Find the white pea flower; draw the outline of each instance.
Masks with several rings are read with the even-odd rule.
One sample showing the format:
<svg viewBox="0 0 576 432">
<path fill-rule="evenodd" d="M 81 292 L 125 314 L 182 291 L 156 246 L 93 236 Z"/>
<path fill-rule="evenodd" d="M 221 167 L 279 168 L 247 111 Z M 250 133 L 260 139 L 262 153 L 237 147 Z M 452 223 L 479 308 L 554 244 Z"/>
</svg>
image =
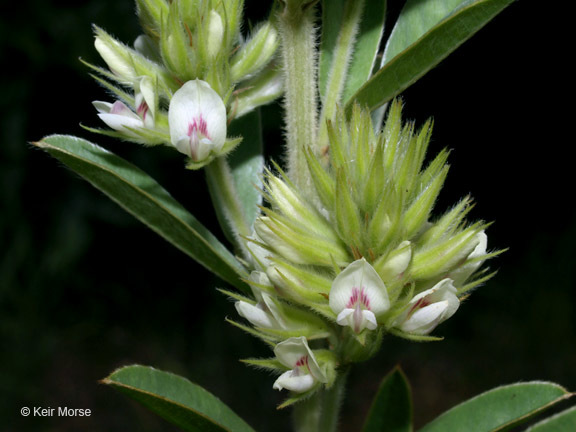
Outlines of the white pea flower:
<svg viewBox="0 0 576 432">
<path fill-rule="evenodd" d="M 377 316 L 386 312 L 391 307 L 386 286 L 376 271 L 363 257 L 349 265 L 333 280 L 329 298 L 329 304 L 333 312 L 337 314 L 337 323 L 343 326 L 350 326 L 357 334 L 364 329 L 374 330 L 377 326 Z"/>
<path fill-rule="evenodd" d="M 277 390 L 285 389 L 300 393 L 306 392 L 319 383 L 326 383 L 328 380 L 326 375 L 320 367 L 312 351 L 309 347 L 306 338 L 302 336 L 300 337 L 292 337 L 276 345 L 274 352 L 278 360 L 285 366 L 291 369 L 280 376 L 274 383 L 273 388 Z"/>
<path fill-rule="evenodd" d="M 416 295 L 409 303 L 407 308 L 395 321 L 395 326 L 404 332 L 419 335 L 424 335 L 428 334 L 438 325 L 452 316 L 457 310 L 460 303 L 452 279 L 446 278 L 437 283 L 435 286 Z"/>
<path fill-rule="evenodd" d="M 171 142 L 179 151 L 191 157 L 193 161 L 198 162 L 204 160 L 209 157 L 211 153 L 218 153 L 225 143 L 227 130 L 226 108 L 221 98 L 206 82 L 197 79 L 186 82 L 179 90 L 174 93 L 169 106 L 169 122 Z"/>
<path fill-rule="evenodd" d="M 273 329 L 285 329 L 286 325 L 281 313 L 274 299 L 267 293 L 256 288 L 252 290 L 257 301 L 256 305 L 243 301 L 239 301 L 235 303 L 236 309 L 240 316 L 251 322 L 254 326 Z M 263 285 L 270 285 L 270 281 L 264 272 L 253 271 L 249 279 L 256 284 Z"/>
<path fill-rule="evenodd" d="M 112 129 L 122 132 L 131 137 L 137 138 L 140 136 L 130 129 L 154 128 L 155 95 L 151 79 L 148 77 L 142 77 L 137 82 L 135 86 L 135 99 L 136 113 L 122 102 L 118 101 L 111 103 L 99 101 L 94 101 L 93 104 L 99 113 L 98 117 Z"/>
<path fill-rule="evenodd" d="M 484 260 L 479 258 L 486 255 L 487 247 L 487 236 L 483 230 L 476 235 L 478 243 L 474 250 L 470 254 L 462 266 L 451 272 L 449 276 L 454 280 L 455 285 L 460 286 L 483 264 Z"/>
<path fill-rule="evenodd" d="M 124 133 L 128 136 L 136 138 L 139 136 L 129 129 L 136 129 L 143 128 L 144 124 L 141 117 L 140 117 L 121 101 L 117 101 L 113 103 L 98 101 L 94 101 L 93 104 L 99 113 L 98 116 L 106 125 L 113 129 Z"/>
</svg>

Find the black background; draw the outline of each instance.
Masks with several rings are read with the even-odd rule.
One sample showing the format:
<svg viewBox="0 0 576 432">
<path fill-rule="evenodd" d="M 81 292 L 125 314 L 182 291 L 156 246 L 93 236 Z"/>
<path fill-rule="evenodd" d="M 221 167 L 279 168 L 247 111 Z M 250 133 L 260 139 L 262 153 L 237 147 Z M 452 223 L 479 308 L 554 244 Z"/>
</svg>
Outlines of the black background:
<svg viewBox="0 0 576 432">
<path fill-rule="evenodd" d="M 209 209 L 202 173 L 187 172 L 179 155 L 167 149 L 150 149 L 108 140 L 85 131 L 78 125 L 100 126 L 90 101 L 107 99 L 104 91 L 91 79 L 77 57 L 102 65 L 94 49 L 91 27 L 94 22 L 127 43 L 139 35 L 133 4 L 130 0 L 54 1 L 27 0 L 0 17 L 0 431 L 170 431 L 175 429 L 113 390 L 97 383 L 118 366 L 137 363 L 172 371 L 201 384 L 225 401 L 258 430 L 289 430 L 289 412 L 274 409 L 284 395 L 272 390 L 273 377 L 240 365 L 238 358 L 269 355 L 265 346 L 226 323 L 223 317 L 236 315 L 232 304 L 213 288 L 224 285 L 121 210 L 100 193 L 28 143 L 53 133 L 73 134 L 96 141 L 147 170 L 206 225 L 218 230 Z M 571 81 L 565 59 L 569 53 L 560 22 L 562 12 L 523 0 L 512 5 L 404 94 L 406 117 L 421 124 L 430 116 L 435 122 L 431 153 L 449 147 L 451 170 L 438 209 L 445 209 L 468 193 L 478 202 L 470 217 L 496 222 L 488 231 L 490 248 L 511 248 L 489 265 L 500 273 L 466 301 L 454 317 L 435 331 L 447 339 L 440 343 L 419 344 L 388 338 L 379 355 L 350 376 L 347 402 L 344 408 L 343 431 L 357 431 L 381 377 L 399 362 L 413 384 L 416 425 L 421 425 L 457 402 L 498 385 L 527 380 L 551 380 L 576 390 L 576 295 L 573 245 L 576 239 L 573 186 Z M 90 418 L 21 418 L 19 409 L 24 406 L 85 408 L 93 411 Z M 277 107 L 265 112 L 265 133 L 269 154 L 277 156 L 283 139 L 277 130 L 282 117 Z M 247 0 L 248 15 L 255 21 L 267 13 L 258 2 Z"/>
</svg>

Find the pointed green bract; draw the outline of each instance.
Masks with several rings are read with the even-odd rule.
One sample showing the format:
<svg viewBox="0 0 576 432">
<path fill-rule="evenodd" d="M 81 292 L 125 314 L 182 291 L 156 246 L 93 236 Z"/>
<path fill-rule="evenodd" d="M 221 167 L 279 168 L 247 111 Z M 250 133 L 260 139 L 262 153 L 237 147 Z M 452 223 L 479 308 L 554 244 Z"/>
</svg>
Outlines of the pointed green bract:
<svg viewBox="0 0 576 432">
<path fill-rule="evenodd" d="M 173 424 L 185 431 L 194 432 L 255 432 L 252 428 L 219 399 L 206 390 L 182 377 L 149 367 L 136 365 L 120 368 L 101 382 L 120 391 Z"/>
</svg>

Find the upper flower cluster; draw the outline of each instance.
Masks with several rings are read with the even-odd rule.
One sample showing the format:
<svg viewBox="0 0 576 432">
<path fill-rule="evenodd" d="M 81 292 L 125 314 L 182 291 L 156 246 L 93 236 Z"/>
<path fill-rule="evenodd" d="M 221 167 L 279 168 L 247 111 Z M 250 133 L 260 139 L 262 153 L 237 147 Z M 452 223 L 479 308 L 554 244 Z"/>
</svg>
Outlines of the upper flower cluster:
<svg viewBox="0 0 576 432">
<path fill-rule="evenodd" d="M 226 138 L 226 126 L 228 122 L 279 96 L 282 91 L 281 78 L 272 61 L 278 45 L 277 31 L 269 21 L 254 28 L 250 37 L 245 40 L 240 31 L 243 0 L 211 0 L 202 2 L 155 0 L 137 0 L 137 9 L 144 33 L 136 39 L 133 47 L 123 44 L 96 26 L 95 46 L 110 70 L 90 65 L 101 76 L 95 78 L 118 99 L 113 103 L 94 101 L 99 116 L 112 130 L 99 132 L 146 145 L 166 144 L 172 146 L 189 157 L 189 168 L 201 168 L 215 157 L 230 151 L 240 140 Z"/>
<path fill-rule="evenodd" d="M 298 190 L 282 172 L 266 174 L 265 196 L 270 205 L 256 221 L 251 247 L 260 282 L 249 281 L 258 302 L 236 296 L 238 312 L 256 327 L 250 331 L 265 340 L 282 347 L 288 338 L 303 337 L 316 348 L 329 348 L 334 357 L 327 357 L 326 364 L 319 360 L 316 349 L 309 350 L 308 358 L 314 358 L 322 370 L 334 368 L 339 364 L 364 360 L 375 353 L 385 332 L 415 340 L 436 340 L 430 334 L 436 326 L 456 313 L 463 295 L 492 276 L 479 268 L 484 261 L 496 254 L 487 252 L 486 222 L 467 223 L 465 218 L 470 209 L 470 199 L 464 199 L 440 217 L 434 218 L 432 212 L 448 171 L 446 150 L 441 152 L 424 167 L 424 161 L 431 130 L 430 121 L 417 133 L 412 124 L 402 125 L 401 104 L 395 101 L 391 106 L 385 127 L 381 133 L 375 135 L 369 113 L 356 107 L 347 121 L 342 113 L 328 126 L 330 145 L 327 158 L 307 152 L 307 160 L 314 187 L 312 191 Z M 307 379 L 319 375 L 312 385 L 294 391 L 311 391 L 318 386 L 332 384 L 311 368 Z M 278 370 L 277 362 L 264 365 Z M 290 371 L 303 371 L 301 364 Z M 281 365 L 288 365 L 276 353 Z M 276 387 L 289 387 L 277 383 Z"/>
</svg>

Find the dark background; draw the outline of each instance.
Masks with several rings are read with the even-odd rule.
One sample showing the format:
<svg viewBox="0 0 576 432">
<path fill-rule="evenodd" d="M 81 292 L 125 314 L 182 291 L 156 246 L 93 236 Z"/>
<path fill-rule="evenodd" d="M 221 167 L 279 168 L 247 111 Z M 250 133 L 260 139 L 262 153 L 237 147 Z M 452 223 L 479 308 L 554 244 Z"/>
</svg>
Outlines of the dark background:
<svg viewBox="0 0 576 432">
<path fill-rule="evenodd" d="M 213 288 L 222 284 L 47 155 L 27 144 L 51 133 L 73 134 L 96 141 L 147 170 L 207 226 L 217 229 L 208 209 L 202 174 L 183 171 L 183 162 L 176 152 L 111 141 L 85 131 L 78 125 L 101 126 L 90 101 L 108 99 L 77 58 L 102 65 L 93 46 L 91 23 L 96 23 L 129 44 L 139 33 L 132 0 L 53 1 L 27 0 L 14 10 L 0 14 L 0 431 L 171 431 L 175 429 L 98 381 L 120 366 L 139 363 L 182 374 L 215 393 L 258 430 L 289 431 L 289 412 L 274 409 L 284 395 L 272 390 L 273 376 L 244 367 L 236 359 L 269 354 L 262 344 L 226 323 L 223 317 L 236 315 L 232 304 Z M 469 192 L 478 203 L 471 217 L 495 222 L 488 232 L 490 248 L 511 248 L 489 265 L 500 273 L 464 303 L 458 313 L 435 332 L 447 338 L 439 343 L 419 344 L 388 338 L 378 356 L 350 376 L 343 431 L 356 431 L 382 376 L 400 362 L 412 383 L 417 424 L 421 424 L 461 400 L 501 384 L 538 379 L 556 381 L 576 391 L 576 303 L 574 249 L 576 229 L 573 201 L 572 123 L 563 102 L 570 102 L 567 66 L 551 51 L 563 43 L 552 10 L 540 10 L 536 1 L 519 0 L 404 94 L 407 117 L 421 124 L 432 115 L 436 121 L 431 152 L 451 148 L 451 172 L 437 209 L 445 209 Z M 87 408 L 93 412 L 90 418 L 22 418 L 19 413 L 22 406 Z M 265 113 L 267 145 L 272 155 L 278 154 L 282 139 L 277 130 L 281 117 L 277 108 Z M 255 20 L 267 13 L 254 1 L 247 0 L 248 14 Z"/>
</svg>

